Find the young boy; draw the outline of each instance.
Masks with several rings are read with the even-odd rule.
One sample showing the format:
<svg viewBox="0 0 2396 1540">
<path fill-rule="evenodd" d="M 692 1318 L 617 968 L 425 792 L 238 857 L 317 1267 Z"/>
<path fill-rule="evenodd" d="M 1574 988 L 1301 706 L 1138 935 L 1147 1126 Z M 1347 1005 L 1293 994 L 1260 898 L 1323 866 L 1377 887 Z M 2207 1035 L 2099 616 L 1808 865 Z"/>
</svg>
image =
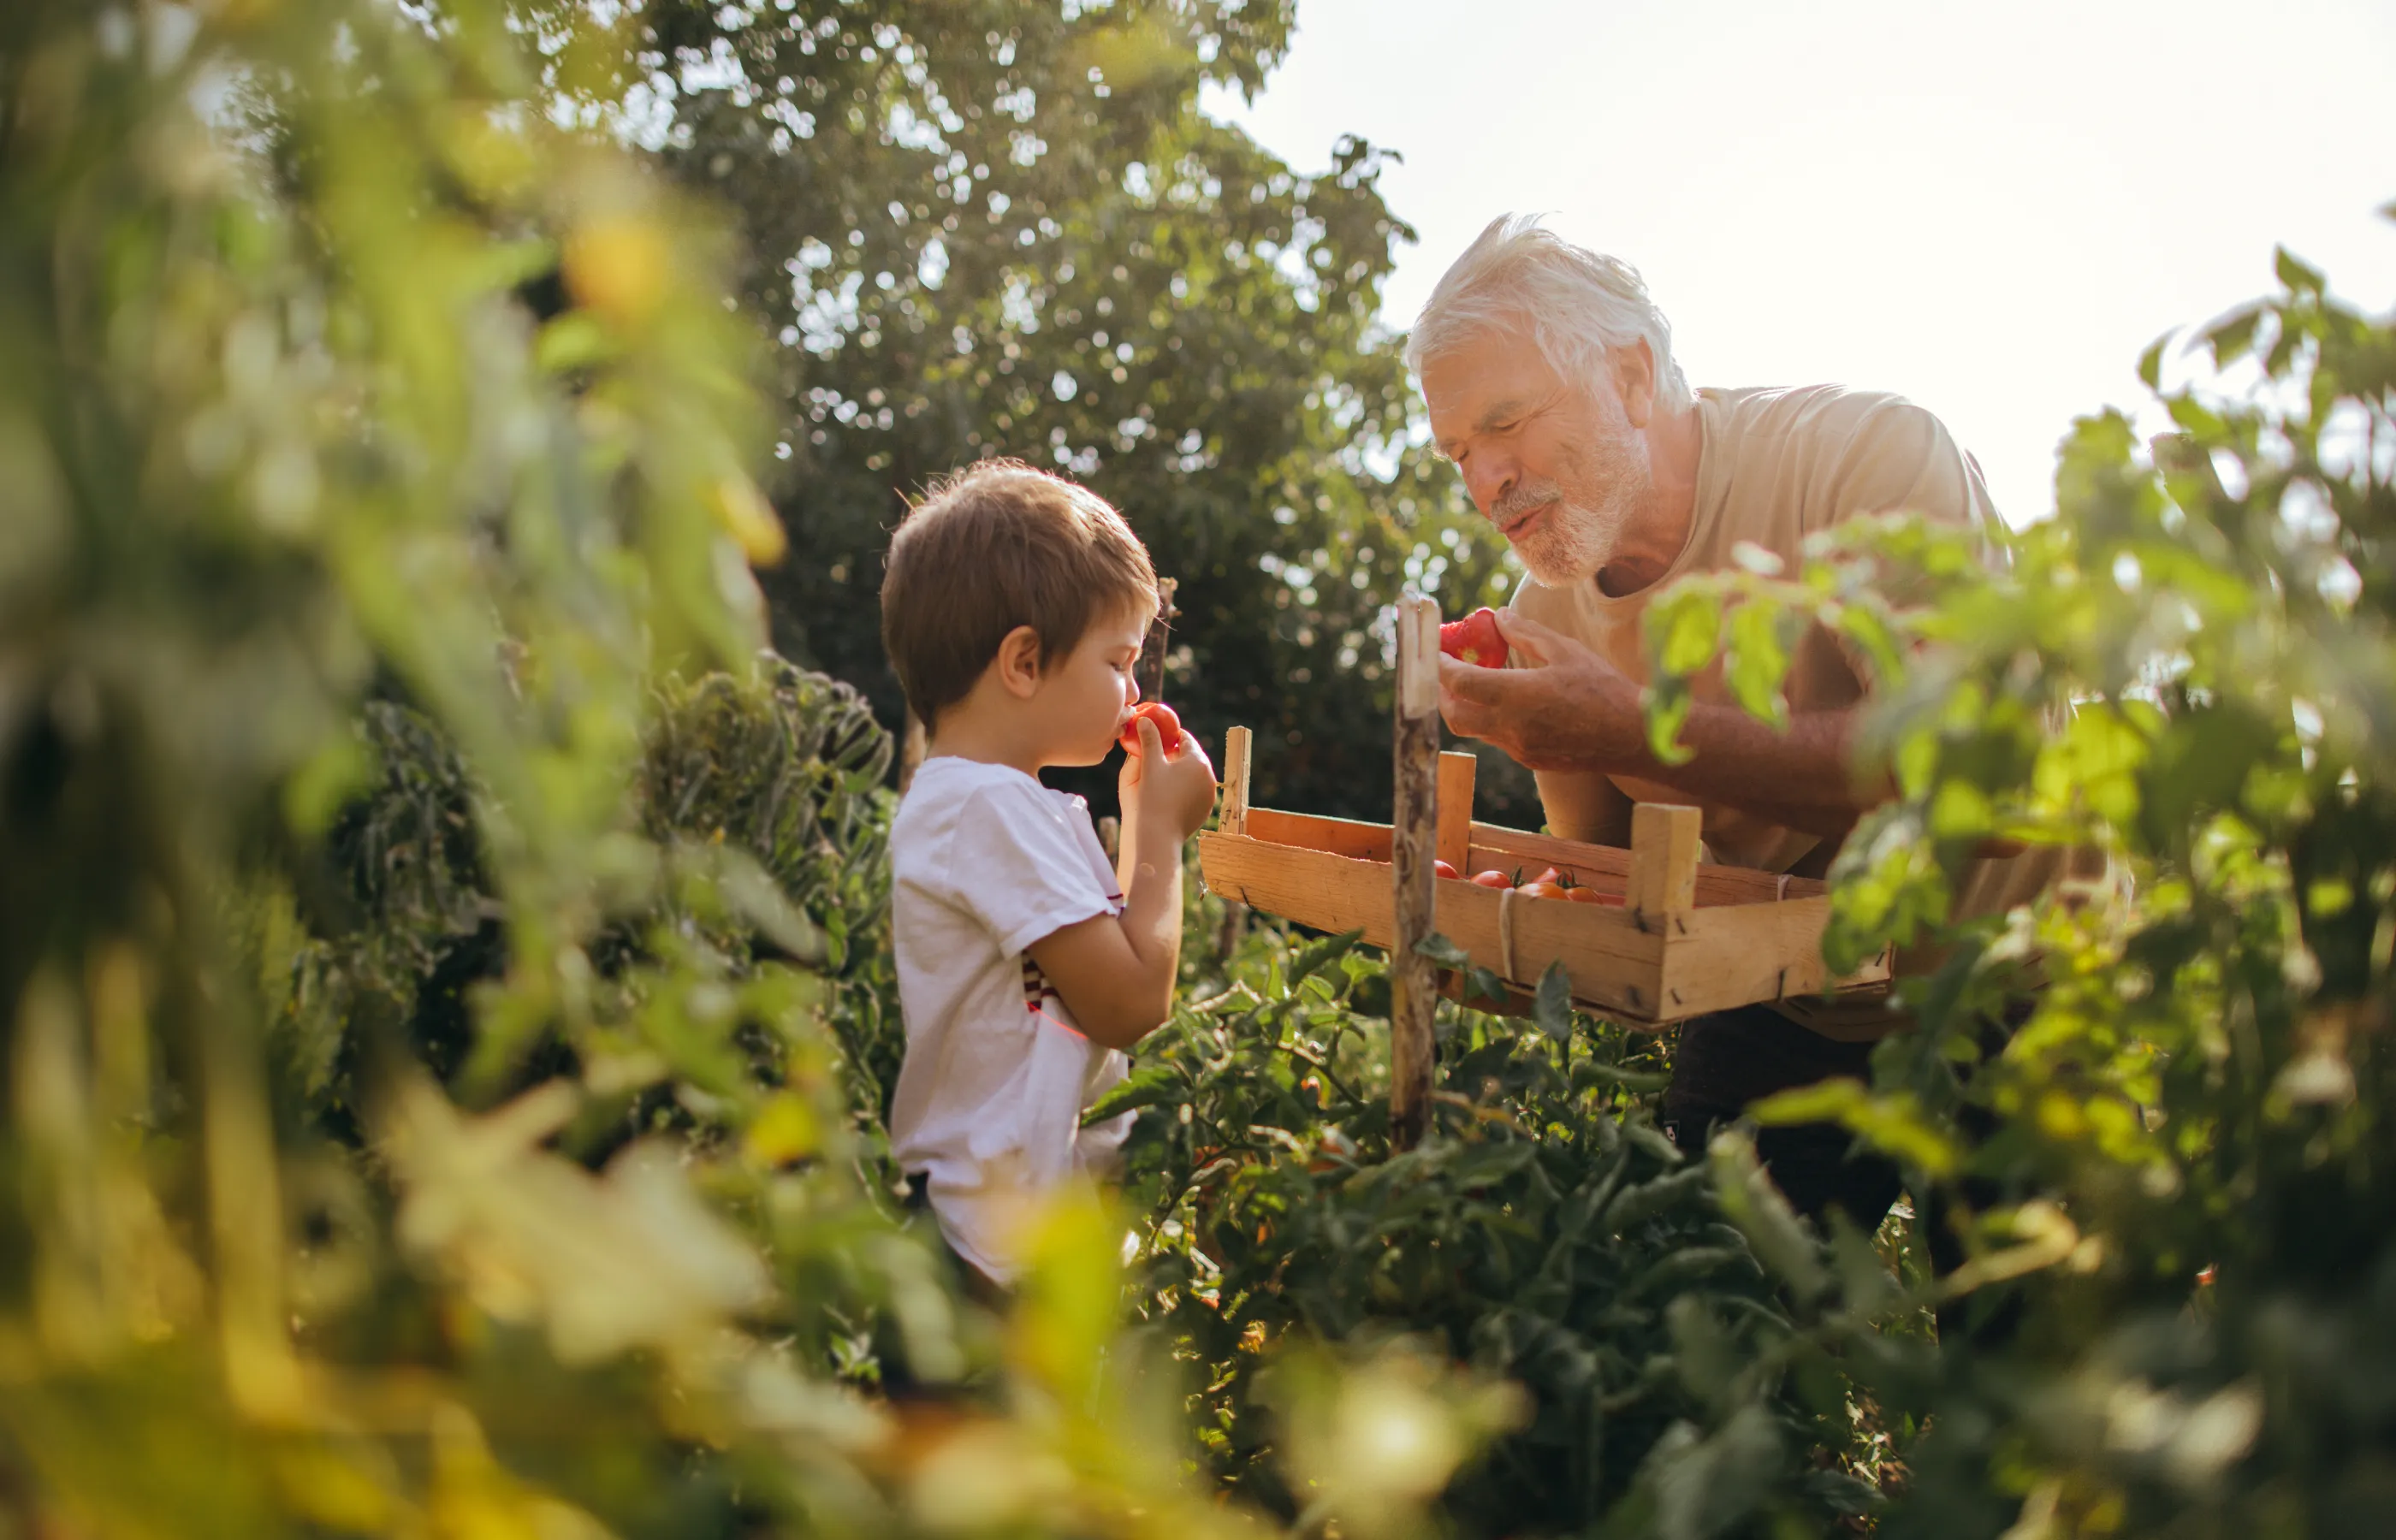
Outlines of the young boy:
<svg viewBox="0 0 2396 1540">
<path fill-rule="evenodd" d="M 1085 489 L 1016 461 L 987 461 L 952 478 L 906 518 L 893 539 L 882 596 L 884 644 L 929 739 L 893 827 L 895 955 L 908 1045 L 890 1119 L 894 1153 L 959 1257 L 1001 1288 L 1016 1277 L 1006 1240 L 1020 1200 L 1082 1172 L 1104 1173 L 1128 1131 L 1130 1114 L 1081 1130 L 1081 1110 L 1127 1072 L 1124 1051 L 1165 1020 L 1171 1009 L 1181 929 L 1181 844 L 1206 818 L 1217 792 L 1212 766 L 1191 736 L 1168 757 L 1146 719 L 1121 775 L 1120 860 L 1111 870 L 1082 799 L 1042 787 L 1036 774 L 1046 765 L 1094 765 L 1110 751 L 1139 695 L 1132 671 L 1159 602 L 1147 551 L 1115 511 Z"/>
</svg>

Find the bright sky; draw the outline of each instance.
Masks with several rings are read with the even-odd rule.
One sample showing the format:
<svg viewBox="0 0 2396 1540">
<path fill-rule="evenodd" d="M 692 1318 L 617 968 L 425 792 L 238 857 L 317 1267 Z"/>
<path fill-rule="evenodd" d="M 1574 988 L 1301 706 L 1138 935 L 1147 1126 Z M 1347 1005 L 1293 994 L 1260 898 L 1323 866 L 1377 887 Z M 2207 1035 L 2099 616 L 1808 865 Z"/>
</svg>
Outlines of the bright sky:
<svg viewBox="0 0 2396 1540">
<path fill-rule="evenodd" d="M 2051 511 L 2054 448 L 2075 414 L 2141 402 L 2136 359 L 2156 337 L 2268 291 L 2275 242 L 2327 271 L 2336 292 L 2376 312 L 2396 303 L 2396 227 L 2372 212 L 2396 194 L 2396 5 L 2385 0 L 2018 0 L 2003 5 L 1900 0 L 1300 0 L 1297 46 L 1253 107 L 1228 94 L 1208 102 L 1303 171 L 1324 167 L 1337 135 L 1353 131 L 1405 157 L 1382 182 L 1391 205 L 1421 236 L 1401 254 L 1384 314 L 1403 329 L 1447 264 L 1494 214 L 1545 209 L 1559 232 L 1639 265 L 1667 314 L 1693 385 L 1835 381 L 1902 392 L 1939 414 L 1984 466 L 1999 506 L 2015 524 Z"/>
</svg>

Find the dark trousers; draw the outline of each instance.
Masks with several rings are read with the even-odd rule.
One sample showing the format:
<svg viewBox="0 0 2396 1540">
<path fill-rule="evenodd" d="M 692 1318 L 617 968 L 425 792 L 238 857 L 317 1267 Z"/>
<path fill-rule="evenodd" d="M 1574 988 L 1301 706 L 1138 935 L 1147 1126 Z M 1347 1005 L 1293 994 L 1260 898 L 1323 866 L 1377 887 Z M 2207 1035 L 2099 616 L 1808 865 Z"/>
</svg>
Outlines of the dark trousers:
<svg viewBox="0 0 2396 1540">
<path fill-rule="evenodd" d="M 1692 1019 L 1682 1026 L 1659 1119 L 1661 1127 L 1685 1155 L 1701 1156 L 1714 1130 L 1735 1122 L 1752 1102 L 1777 1092 L 1844 1076 L 1870 1082 L 1872 1043 L 1844 1043 L 1823 1038 L 1765 1006 L 1754 1005 Z M 1858 1145 L 1854 1134 L 1833 1122 L 1762 1127 L 1754 1139 L 1759 1160 L 1795 1211 L 1820 1225 L 1836 1207 L 1867 1235 L 1877 1229 L 1906 1184 L 1897 1163 Z M 1917 1225 L 1937 1274 L 1944 1276 L 1966 1260 L 1949 1198 L 1937 1191 L 1917 1197 Z M 1938 1311 L 1942 1339 L 1960 1330 L 1983 1342 L 2009 1335 L 2015 1312 L 2008 1300 L 1975 1310 L 1968 1302 Z M 1977 1209 L 1996 1203 L 2003 1196 L 1991 1183 L 1968 1178 L 1959 1186 L 1964 1201 Z M 1989 1133 L 1985 1112 L 1970 1107 L 1962 1120 L 1965 1135 L 1977 1140 Z M 2027 1014 L 2026 1006 L 1990 1032 L 1991 1052 Z"/>
</svg>

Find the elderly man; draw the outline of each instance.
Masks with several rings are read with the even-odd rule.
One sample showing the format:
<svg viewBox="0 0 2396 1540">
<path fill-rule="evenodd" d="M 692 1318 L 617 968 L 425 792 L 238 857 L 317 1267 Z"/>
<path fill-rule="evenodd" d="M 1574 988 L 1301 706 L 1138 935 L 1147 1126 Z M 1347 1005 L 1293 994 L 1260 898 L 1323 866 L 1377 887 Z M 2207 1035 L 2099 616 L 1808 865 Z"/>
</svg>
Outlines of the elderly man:
<svg viewBox="0 0 2396 1540">
<path fill-rule="evenodd" d="M 1443 277 L 1408 342 L 1438 445 L 1529 572 L 1501 624 L 1522 667 L 1498 671 L 1442 661 L 1442 709 L 1453 731 L 1490 742 L 1533 770 L 1551 829 L 1563 838 L 1627 844 L 1631 808 L 1639 800 L 1698 804 L 1710 859 L 1773 871 L 1820 873 L 1860 813 L 1889 794 L 1885 772 L 1857 763 L 1855 729 L 1865 686 L 1834 638 L 1817 629 L 1797 649 L 1788 681 L 1789 730 L 1775 731 L 1725 700 L 1718 680 L 1700 680 L 1682 739 L 1694 757 L 1670 767 L 1650 755 L 1639 704 L 1646 670 L 1641 620 L 1647 601 L 1678 578 L 1730 567 L 1742 542 L 1773 553 L 1794 571 L 1805 536 L 1849 518 L 1901 510 L 1996 531 L 1997 520 L 1977 465 L 1932 414 L 1897 396 L 1830 387 L 1691 391 L 1672 357 L 1669 326 L 1631 267 L 1566 242 L 1524 217 L 1495 220 Z M 1725 1012 L 1683 1024 L 1661 1121 L 1685 1150 L 1762 1095 L 1838 1075 L 1866 1076 L 1870 1042 L 1906 1024 L 1884 1002 L 1810 1000 Z M 1795 1207 L 1812 1215 L 1835 1202 L 1869 1229 L 1898 1191 L 1897 1172 L 1883 1161 L 1850 1157 L 1844 1131 L 1822 1126 L 1764 1131 L 1759 1149 Z M 1956 896 L 1959 915 L 2000 912 L 2045 890 L 2061 862 L 2051 849 L 1979 860 Z"/>
</svg>

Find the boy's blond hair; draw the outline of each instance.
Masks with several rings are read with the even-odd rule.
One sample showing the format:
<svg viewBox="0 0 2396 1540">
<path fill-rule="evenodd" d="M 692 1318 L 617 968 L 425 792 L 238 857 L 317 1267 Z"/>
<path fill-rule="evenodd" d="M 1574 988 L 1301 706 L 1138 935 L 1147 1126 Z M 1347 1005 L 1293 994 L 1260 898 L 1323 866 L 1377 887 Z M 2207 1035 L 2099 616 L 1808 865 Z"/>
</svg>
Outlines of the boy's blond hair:
<svg viewBox="0 0 2396 1540">
<path fill-rule="evenodd" d="M 1096 619 L 1137 607 L 1151 617 L 1158 605 L 1158 585 L 1149 554 L 1119 513 L 1089 490 L 1018 460 L 990 458 L 944 478 L 911 511 L 893 537 L 881 593 L 883 640 L 912 709 L 927 727 L 936 725 L 938 712 L 966 697 L 1014 628 L 1030 625 L 1039 637 L 1042 668 L 1070 653 Z"/>
</svg>

